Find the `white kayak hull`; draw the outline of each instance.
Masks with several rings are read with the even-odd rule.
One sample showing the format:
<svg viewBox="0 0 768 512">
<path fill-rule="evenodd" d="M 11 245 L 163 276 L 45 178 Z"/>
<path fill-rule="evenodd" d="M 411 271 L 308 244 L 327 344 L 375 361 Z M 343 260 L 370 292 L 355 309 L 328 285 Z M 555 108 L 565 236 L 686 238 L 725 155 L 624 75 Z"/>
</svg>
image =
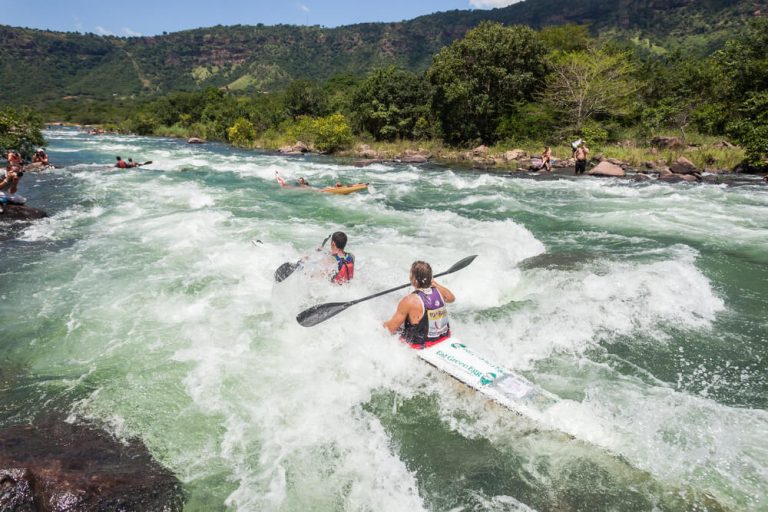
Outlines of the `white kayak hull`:
<svg viewBox="0 0 768 512">
<path fill-rule="evenodd" d="M 559 401 L 558 397 L 541 388 L 524 377 L 503 366 L 494 364 L 472 350 L 456 338 L 452 337 L 446 341 L 425 349 L 417 351 L 417 355 L 423 360 L 498 403 L 521 415 L 533 409 L 542 412 Z"/>
</svg>

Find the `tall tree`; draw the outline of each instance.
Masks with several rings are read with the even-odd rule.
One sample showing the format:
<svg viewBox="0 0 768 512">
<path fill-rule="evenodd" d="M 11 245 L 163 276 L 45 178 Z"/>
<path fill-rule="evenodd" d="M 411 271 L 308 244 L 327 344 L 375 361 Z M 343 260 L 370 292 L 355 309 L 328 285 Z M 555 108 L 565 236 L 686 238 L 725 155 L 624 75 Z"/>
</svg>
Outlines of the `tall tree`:
<svg viewBox="0 0 768 512">
<path fill-rule="evenodd" d="M 352 100 L 352 106 L 358 130 L 370 132 L 378 140 L 410 139 L 414 137 L 414 129 L 420 119 L 429 119 L 429 90 L 428 83 L 416 74 L 392 66 L 387 68 L 375 70 L 359 86 Z"/>
<path fill-rule="evenodd" d="M 532 28 L 520 26 L 505 27 L 497 23 L 487 22 L 468 32 L 464 39 L 455 42 L 438 53 L 427 73 L 427 77 L 434 87 L 432 107 L 440 123 L 444 138 L 450 143 L 458 144 L 476 140 L 486 143 L 494 143 L 496 135 L 496 129 L 505 113 L 513 111 L 518 101 L 532 99 L 538 79 L 545 75 L 547 68 L 545 61 L 546 47 Z"/>
<path fill-rule="evenodd" d="M 611 53 L 603 49 L 589 49 L 582 51 L 555 53 L 552 58 L 553 72 L 549 78 L 548 84 L 543 96 L 544 101 L 557 110 L 569 116 L 576 129 L 580 129 L 586 121 L 600 114 L 608 114 L 614 116 L 621 116 L 629 113 L 632 98 L 639 88 L 639 84 L 632 77 L 634 66 L 628 53 L 622 52 Z"/>
<path fill-rule="evenodd" d="M 314 82 L 307 79 L 300 79 L 292 82 L 287 86 L 284 92 L 284 101 L 287 114 L 295 119 L 301 116 L 319 117 L 326 114 L 327 94 L 325 90 Z"/>
</svg>

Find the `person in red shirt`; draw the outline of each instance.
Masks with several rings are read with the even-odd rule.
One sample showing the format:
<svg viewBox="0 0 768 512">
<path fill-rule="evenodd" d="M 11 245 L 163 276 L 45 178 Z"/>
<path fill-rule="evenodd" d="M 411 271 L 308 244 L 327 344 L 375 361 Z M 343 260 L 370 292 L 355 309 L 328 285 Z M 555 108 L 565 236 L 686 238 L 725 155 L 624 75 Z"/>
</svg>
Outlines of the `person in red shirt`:
<svg viewBox="0 0 768 512">
<path fill-rule="evenodd" d="M 115 165 L 115 167 L 123 169 L 128 168 L 128 165 L 126 161 L 122 160 L 120 156 L 117 156 L 116 158 L 117 162 Z"/>
</svg>

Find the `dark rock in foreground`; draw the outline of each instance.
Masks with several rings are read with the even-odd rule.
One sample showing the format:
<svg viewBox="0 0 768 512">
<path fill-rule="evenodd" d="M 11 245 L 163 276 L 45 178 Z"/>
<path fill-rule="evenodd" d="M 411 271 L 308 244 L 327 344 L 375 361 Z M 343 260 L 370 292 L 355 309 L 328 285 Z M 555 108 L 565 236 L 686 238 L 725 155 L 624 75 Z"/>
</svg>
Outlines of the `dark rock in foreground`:
<svg viewBox="0 0 768 512">
<path fill-rule="evenodd" d="M 3 212 L 0 212 L 0 221 L 27 220 L 34 220 L 46 217 L 48 216 L 45 211 L 23 205 L 9 204 L 0 204 L 0 208 Z"/>
<path fill-rule="evenodd" d="M 145 447 L 137 442 L 123 444 L 105 432 L 88 426 L 68 424 L 59 418 L 49 417 L 32 425 L 16 425 L 0 431 L 0 510 L 17 512 L 38 511 L 62 512 L 67 511 L 181 511 L 183 507 L 181 485 L 174 475 L 154 461 Z"/>
</svg>

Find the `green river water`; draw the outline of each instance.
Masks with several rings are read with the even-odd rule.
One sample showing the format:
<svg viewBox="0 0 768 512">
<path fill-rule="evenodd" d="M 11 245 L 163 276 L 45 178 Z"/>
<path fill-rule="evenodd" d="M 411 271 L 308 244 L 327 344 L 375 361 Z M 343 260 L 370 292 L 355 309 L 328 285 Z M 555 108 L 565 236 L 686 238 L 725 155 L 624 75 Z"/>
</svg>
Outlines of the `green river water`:
<svg viewBox="0 0 768 512">
<path fill-rule="evenodd" d="M 325 157 L 289 158 L 214 145 L 190 146 L 183 141 L 121 136 L 87 136 L 69 128 L 47 130 L 54 170 L 24 176 L 19 192 L 52 216 L 30 225 L 0 225 L 0 326 L 0 427 L 23 422 L 44 411 L 59 411 L 75 421 L 94 422 L 121 437 L 136 437 L 183 482 L 189 511 L 614 511 L 768 510 L 768 188 L 757 181 L 736 186 L 642 183 L 598 178 L 516 178 L 434 166 L 378 165 L 362 169 Z M 557 406 L 536 417 L 520 416 L 491 403 L 424 364 L 382 327 L 404 291 L 362 303 L 311 329 L 294 321 L 297 312 L 316 303 L 351 300 L 407 282 L 411 261 L 425 259 L 439 272 L 471 253 L 480 255 L 470 267 L 440 280 L 458 296 L 450 311 L 454 334 L 488 358 L 513 369 L 561 398 Z M 272 273 L 282 262 L 299 260 L 333 231 L 344 230 L 357 260 L 356 279 L 346 288 L 298 273 L 277 286 Z M 314 185 L 370 181 L 370 191 L 340 197 L 277 187 L 274 171 L 291 180 L 303 175 Z M 154 162 L 144 168 L 118 171 L 109 166 L 116 155 Z"/>
</svg>

